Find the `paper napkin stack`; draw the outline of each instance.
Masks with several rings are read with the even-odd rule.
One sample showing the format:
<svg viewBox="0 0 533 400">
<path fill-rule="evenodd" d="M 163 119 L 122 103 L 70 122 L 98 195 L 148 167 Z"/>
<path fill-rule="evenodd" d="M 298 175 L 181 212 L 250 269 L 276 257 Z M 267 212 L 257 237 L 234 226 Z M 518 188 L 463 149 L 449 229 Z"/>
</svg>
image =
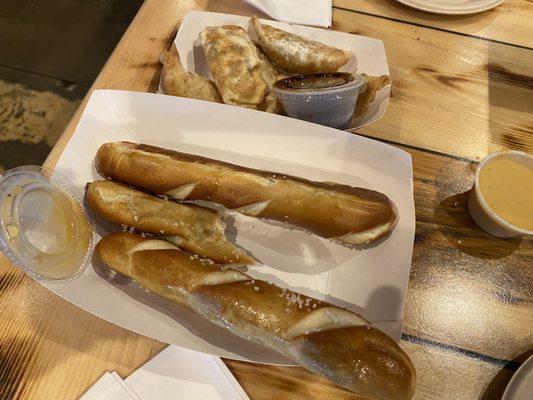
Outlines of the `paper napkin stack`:
<svg viewBox="0 0 533 400">
<path fill-rule="evenodd" d="M 182 396 L 188 400 L 249 400 L 247 395 L 221 360 L 213 356 L 174 346 L 170 346 L 124 380 L 115 372 L 106 372 L 79 400 L 174 400 Z"/>
</svg>

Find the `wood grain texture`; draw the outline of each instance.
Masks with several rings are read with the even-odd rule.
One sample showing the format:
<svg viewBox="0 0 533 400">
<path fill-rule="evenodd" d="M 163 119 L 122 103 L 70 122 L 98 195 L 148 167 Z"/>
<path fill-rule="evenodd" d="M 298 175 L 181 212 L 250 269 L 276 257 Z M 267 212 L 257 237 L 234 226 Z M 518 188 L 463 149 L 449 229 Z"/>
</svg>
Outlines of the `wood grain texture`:
<svg viewBox="0 0 533 400">
<path fill-rule="evenodd" d="M 383 119 L 360 130 L 365 135 L 478 160 L 493 151 L 501 149 L 516 149 L 533 152 L 533 125 L 530 117 L 533 112 L 533 51 L 448 33 L 342 10 L 334 10 L 334 29 L 363 35 L 383 40 L 386 49 L 392 82 L 392 97 Z"/>
<path fill-rule="evenodd" d="M 407 148 L 413 157 L 417 214 L 417 228 L 412 270 L 405 315 L 405 336 L 401 344 L 412 358 L 418 370 L 417 399 L 498 399 L 517 364 L 507 362 L 533 348 L 532 240 L 497 240 L 476 228 L 465 209 L 465 192 L 471 185 L 472 167 L 468 161 Z M 362 131 L 366 135 L 471 158 L 481 157 L 494 148 L 519 148 L 531 150 L 531 125 L 528 114 L 531 97 L 531 52 L 523 49 L 337 9 L 334 13 L 334 28 L 370 35 L 385 41 L 393 78 L 393 97 L 385 118 Z M 27 278 L 0 256 L 0 351 L 0 399 L 77 399 L 105 370 L 116 370 L 125 377 L 162 348 L 163 344 L 116 327 L 73 306 Z M 188 10 L 202 9 L 248 15 L 255 12 L 241 2 L 211 1 L 147 0 L 91 89 L 110 88 L 152 92 L 156 87 L 160 71 L 157 61 L 160 51 L 172 41 L 179 22 Z M 298 368 L 283 368 L 228 361 L 230 367 L 252 399 L 354 399 L 358 398 Z M 83 108 L 83 103 L 46 162 L 53 167 L 74 130 Z"/>
<path fill-rule="evenodd" d="M 533 3 L 528 0 L 506 0 L 499 6 L 494 9 L 482 13 L 467 15 L 441 15 L 424 12 L 406 6 L 394 0 L 333 0 L 333 6 L 381 16 L 406 22 L 413 23 L 492 40 L 533 48 L 533 36 L 531 32 L 531 16 L 533 12 Z"/>
<path fill-rule="evenodd" d="M 81 310 L 52 293 L 9 264 L 4 258 L 0 256 L 0 335 L 0 400 L 21 399 L 76 399 L 107 370 L 115 370 L 125 376 L 132 372 L 147 359 L 160 351 L 165 345 L 110 324 Z"/>
<path fill-rule="evenodd" d="M 511 360 L 533 347 L 533 238 L 505 240 L 496 238 L 482 231 L 470 217 L 467 207 L 468 192 L 473 183 L 476 164 L 419 151 L 412 151 L 415 178 L 414 193 L 417 224 L 409 287 L 404 318 L 404 333 L 452 345 L 501 359 Z"/>
</svg>

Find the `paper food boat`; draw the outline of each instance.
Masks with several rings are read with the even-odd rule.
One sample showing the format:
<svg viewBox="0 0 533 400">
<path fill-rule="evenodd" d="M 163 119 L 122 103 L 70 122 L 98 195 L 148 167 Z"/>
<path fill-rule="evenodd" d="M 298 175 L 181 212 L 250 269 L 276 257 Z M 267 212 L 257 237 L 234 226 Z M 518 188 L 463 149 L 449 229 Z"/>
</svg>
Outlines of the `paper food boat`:
<svg viewBox="0 0 533 400">
<path fill-rule="evenodd" d="M 82 191 L 89 180 L 102 179 L 94 169 L 94 157 L 100 145 L 107 142 L 125 140 L 144 143 L 209 157 L 254 168 L 276 171 L 314 180 L 330 181 L 382 191 L 396 203 L 400 217 L 399 224 L 388 239 L 375 247 L 363 250 L 353 250 L 304 232 L 273 225 L 260 220 L 233 213 L 236 243 L 249 251 L 263 263 L 249 267 L 249 274 L 338 305 L 359 313 L 397 340 L 400 336 L 403 309 L 409 275 L 415 228 L 411 159 L 408 153 L 385 144 L 342 131 L 281 116 L 231 106 L 156 94 L 101 90 L 96 90 L 91 96 L 76 130 L 55 167 Z M 293 364 L 285 358 L 267 349 L 239 338 L 184 309 L 142 289 L 134 283 L 119 276 L 112 278 L 106 270 L 93 263 L 79 279 L 64 283 L 44 283 L 49 289 L 83 309 L 117 325 L 164 342 L 228 358 L 267 363 Z M 97 224 L 99 235 L 109 231 L 109 225 Z"/>
<path fill-rule="evenodd" d="M 274 21 L 260 20 L 270 25 L 335 47 L 352 51 L 355 56 L 338 71 L 362 74 L 373 76 L 390 75 L 384 45 L 381 40 L 335 31 Z M 206 77 L 211 77 L 199 37 L 200 32 L 207 26 L 236 25 L 241 26 L 248 32 L 253 41 L 256 35 L 250 25 L 250 17 L 208 12 L 193 11 L 188 13 L 183 20 L 174 41 L 182 63 L 186 69 Z M 350 126 L 345 130 L 354 131 L 376 121 L 384 115 L 389 101 L 391 90 L 391 84 L 384 87 L 376 93 L 375 98 L 366 112 L 361 116 L 352 120 Z M 163 93 L 160 86 L 158 92 Z"/>
</svg>

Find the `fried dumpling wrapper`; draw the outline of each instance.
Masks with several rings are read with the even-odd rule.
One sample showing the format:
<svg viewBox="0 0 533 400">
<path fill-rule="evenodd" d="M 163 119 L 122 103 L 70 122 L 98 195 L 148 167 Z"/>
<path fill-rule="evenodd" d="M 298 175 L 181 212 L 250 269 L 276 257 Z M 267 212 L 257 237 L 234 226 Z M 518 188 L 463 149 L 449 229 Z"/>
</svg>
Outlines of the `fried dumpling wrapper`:
<svg viewBox="0 0 533 400">
<path fill-rule="evenodd" d="M 366 84 L 364 90 L 359 94 L 354 114 L 354 118 L 360 117 L 366 113 L 371 105 L 375 99 L 376 93 L 384 87 L 391 83 L 390 77 L 388 75 L 376 76 L 370 76 L 364 73 L 363 72 L 362 76 L 365 80 Z"/>
<path fill-rule="evenodd" d="M 277 114 L 281 114 L 282 110 L 282 108 L 281 104 L 279 100 L 274 93 L 269 93 L 265 98 L 264 102 L 258 106 L 257 110 L 264 111 L 270 113 Z"/>
<path fill-rule="evenodd" d="M 208 26 L 201 32 L 200 37 L 210 72 L 217 88 L 223 99 L 224 103 L 254 108 L 263 102 L 268 91 L 267 87 L 262 78 L 259 58 L 256 47 L 250 40 L 246 32 L 242 27 L 231 25 L 223 26 Z"/>
<path fill-rule="evenodd" d="M 348 62 L 352 55 L 350 51 L 338 49 L 273 27 L 259 22 L 257 18 L 253 16 L 252 23 L 260 45 L 270 60 L 274 62 L 284 70 L 288 72 L 302 74 L 325 72 L 336 72 L 342 66 Z"/>
<path fill-rule="evenodd" d="M 163 65 L 161 80 L 161 87 L 164 94 L 221 103 L 222 99 L 214 83 L 202 76 L 188 71 L 182 66 L 179 55 L 176 48 L 174 46 L 169 50 L 163 52 L 160 56 L 160 61 Z"/>
<path fill-rule="evenodd" d="M 267 86 L 269 92 L 276 81 L 285 77 L 278 68 L 274 65 L 272 63 L 268 58 L 261 48 L 256 47 L 259 59 L 259 65 L 261 73 L 261 77 Z"/>
<path fill-rule="evenodd" d="M 281 113 L 282 110 L 281 103 L 272 91 L 272 87 L 276 81 L 285 77 L 277 67 L 272 64 L 264 52 L 258 47 L 257 50 L 260 62 L 261 76 L 267 87 L 268 93 L 263 102 L 258 107 L 259 110 L 277 114 Z"/>
</svg>

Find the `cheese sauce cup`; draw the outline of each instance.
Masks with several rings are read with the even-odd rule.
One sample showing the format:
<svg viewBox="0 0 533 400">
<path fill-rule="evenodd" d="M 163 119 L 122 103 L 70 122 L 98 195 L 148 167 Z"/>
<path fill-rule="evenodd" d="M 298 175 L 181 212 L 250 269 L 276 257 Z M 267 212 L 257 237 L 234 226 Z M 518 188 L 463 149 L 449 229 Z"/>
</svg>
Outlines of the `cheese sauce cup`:
<svg viewBox="0 0 533 400">
<path fill-rule="evenodd" d="M 468 205 L 471 216 L 480 227 L 489 233 L 497 237 L 506 238 L 524 235 L 533 235 L 533 155 L 517 151 L 500 151 L 492 154 L 485 158 L 478 166 L 473 188 L 469 196 Z"/>
<path fill-rule="evenodd" d="M 0 176 L 0 249 L 7 258 L 34 279 L 46 281 L 61 281 L 74 279 L 84 272 L 90 260 L 94 241 L 93 218 L 89 209 L 84 206 L 82 193 L 66 178 L 54 171 L 37 166 L 26 166 L 7 171 Z"/>
</svg>

